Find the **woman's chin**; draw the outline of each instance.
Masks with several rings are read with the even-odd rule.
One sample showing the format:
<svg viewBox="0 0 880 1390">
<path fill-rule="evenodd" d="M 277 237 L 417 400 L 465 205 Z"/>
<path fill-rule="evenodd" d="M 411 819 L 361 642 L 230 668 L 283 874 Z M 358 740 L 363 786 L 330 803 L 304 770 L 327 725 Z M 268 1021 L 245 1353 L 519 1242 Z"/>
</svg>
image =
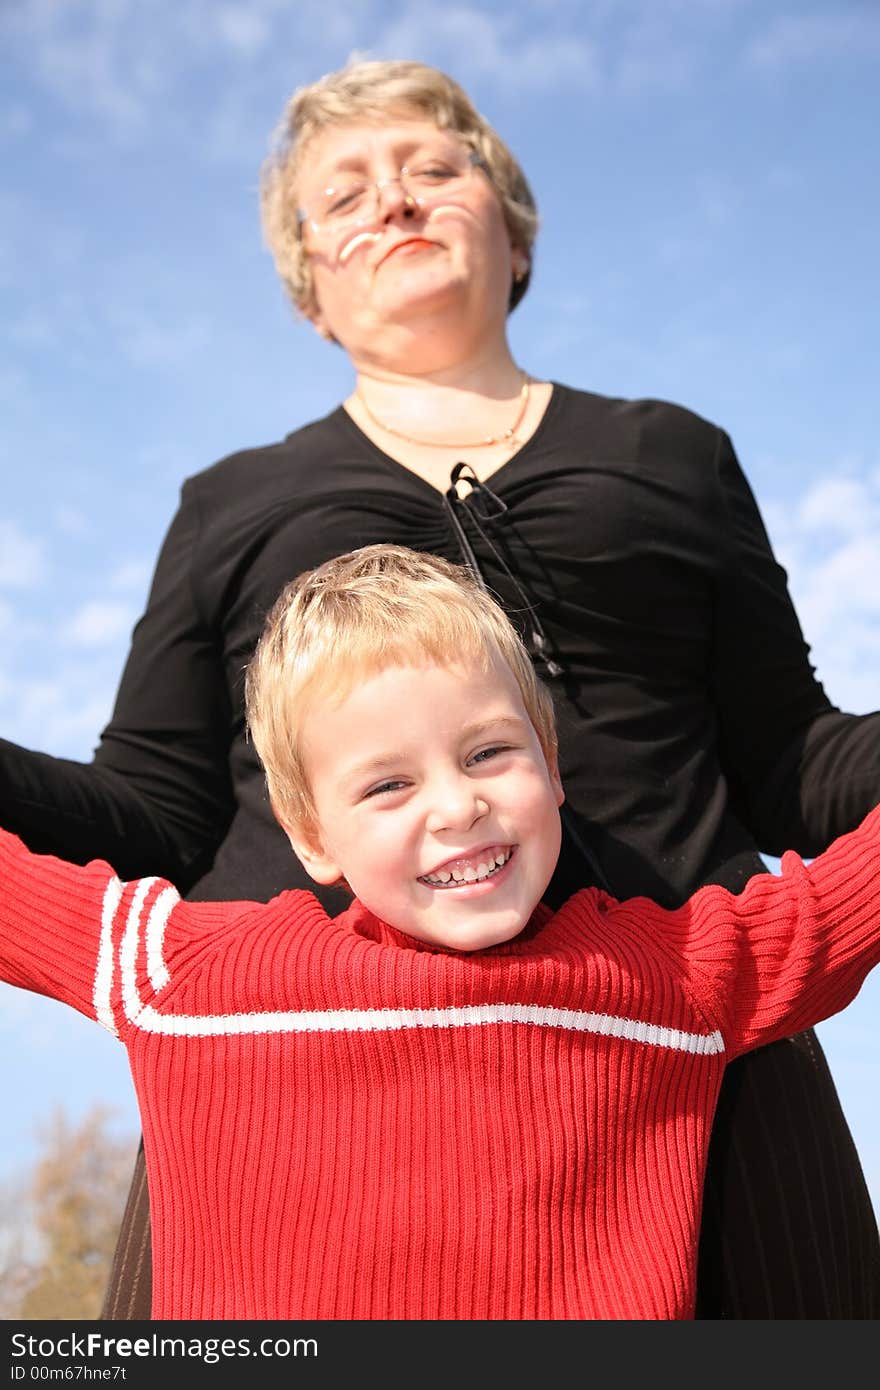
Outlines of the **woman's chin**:
<svg viewBox="0 0 880 1390">
<path fill-rule="evenodd" d="M 462 282 L 448 273 L 435 273 L 425 267 L 421 271 L 396 275 L 378 288 L 373 301 L 380 317 L 389 322 L 405 322 L 410 319 L 447 312 L 458 316 L 466 299 L 466 288 Z"/>
</svg>

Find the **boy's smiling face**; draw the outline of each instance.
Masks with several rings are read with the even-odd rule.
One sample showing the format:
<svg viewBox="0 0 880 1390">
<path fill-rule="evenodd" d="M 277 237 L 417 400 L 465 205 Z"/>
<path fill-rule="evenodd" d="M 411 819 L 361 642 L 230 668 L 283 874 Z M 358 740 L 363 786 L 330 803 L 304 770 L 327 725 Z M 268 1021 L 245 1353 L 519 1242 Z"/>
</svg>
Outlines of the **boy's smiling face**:
<svg viewBox="0 0 880 1390">
<path fill-rule="evenodd" d="M 357 897 L 380 919 L 415 938 L 448 948 L 471 952 L 510 940 L 524 928 L 550 880 L 559 852 L 561 836 L 559 808 L 564 798 L 555 760 L 549 765 L 509 667 L 499 659 L 486 672 L 474 664 L 391 666 L 360 681 L 341 701 L 314 700 L 302 730 L 304 759 L 318 823 L 311 840 L 295 829 L 288 831 L 294 849 L 315 881 L 326 884 L 344 877 Z"/>
</svg>

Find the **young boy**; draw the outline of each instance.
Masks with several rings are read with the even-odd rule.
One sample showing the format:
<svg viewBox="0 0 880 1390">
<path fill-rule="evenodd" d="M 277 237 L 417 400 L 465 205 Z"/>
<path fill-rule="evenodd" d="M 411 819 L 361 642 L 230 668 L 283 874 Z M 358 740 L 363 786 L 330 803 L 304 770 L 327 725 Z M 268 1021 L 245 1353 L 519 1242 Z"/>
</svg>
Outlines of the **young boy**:
<svg viewBox="0 0 880 1390">
<path fill-rule="evenodd" d="M 315 881 L 348 883 L 355 901 L 333 921 L 306 892 L 284 893 L 270 903 L 185 903 L 161 880 L 121 883 L 102 862 L 80 868 L 28 853 L 14 836 L 0 835 L 0 966 L 4 979 L 64 1000 L 114 1031 L 127 1048 L 142 1115 L 153 1222 L 153 1317 L 192 1319 L 687 1319 L 693 1315 L 697 1237 L 707 1144 L 722 1071 L 732 1056 L 812 1025 L 848 1004 L 880 952 L 873 866 L 880 832 L 880 810 L 809 866 L 786 854 L 781 877 L 758 875 L 738 897 L 708 886 L 677 912 L 584 889 L 555 914 L 541 902 L 559 851 L 561 791 L 551 703 L 503 612 L 455 566 L 396 547 L 374 545 L 327 563 L 289 586 L 274 608 L 247 675 L 248 717 L 276 814 Z"/>
</svg>

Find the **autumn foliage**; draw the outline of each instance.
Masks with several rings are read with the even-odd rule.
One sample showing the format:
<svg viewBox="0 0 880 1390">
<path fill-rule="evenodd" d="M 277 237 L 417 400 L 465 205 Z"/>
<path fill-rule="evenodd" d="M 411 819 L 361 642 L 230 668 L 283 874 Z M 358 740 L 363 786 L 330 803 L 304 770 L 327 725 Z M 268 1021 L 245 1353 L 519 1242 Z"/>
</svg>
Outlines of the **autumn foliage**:
<svg viewBox="0 0 880 1390">
<path fill-rule="evenodd" d="M 91 1320 L 99 1317 L 135 1157 L 138 1136 L 116 1137 L 110 1131 L 110 1111 L 97 1106 L 76 1126 L 59 1110 L 41 1132 L 42 1152 L 32 1172 L 4 1191 L 0 1200 L 0 1318 L 28 1320 Z"/>
</svg>

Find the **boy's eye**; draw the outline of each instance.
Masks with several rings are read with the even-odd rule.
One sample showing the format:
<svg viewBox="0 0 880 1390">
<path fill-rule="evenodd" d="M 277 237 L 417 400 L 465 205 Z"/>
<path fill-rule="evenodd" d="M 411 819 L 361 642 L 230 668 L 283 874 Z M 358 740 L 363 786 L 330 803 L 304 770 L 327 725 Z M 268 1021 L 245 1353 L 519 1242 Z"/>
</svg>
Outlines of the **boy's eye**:
<svg viewBox="0 0 880 1390">
<path fill-rule="evenodd" d="M 494 745 L 488 748 L 483 749 L 471 756 L 470 763 L 478 763 L 485 762 L 494 757 L 507 750 L 507 745 Z"/>
<path fill-rule="evenodd" d="M 400 790 L 405 784 L 402 780 L 396 779 L 390 779 L 386 781 L 369 788 L 364 794 L 365 799 Z"/>
</svg>

